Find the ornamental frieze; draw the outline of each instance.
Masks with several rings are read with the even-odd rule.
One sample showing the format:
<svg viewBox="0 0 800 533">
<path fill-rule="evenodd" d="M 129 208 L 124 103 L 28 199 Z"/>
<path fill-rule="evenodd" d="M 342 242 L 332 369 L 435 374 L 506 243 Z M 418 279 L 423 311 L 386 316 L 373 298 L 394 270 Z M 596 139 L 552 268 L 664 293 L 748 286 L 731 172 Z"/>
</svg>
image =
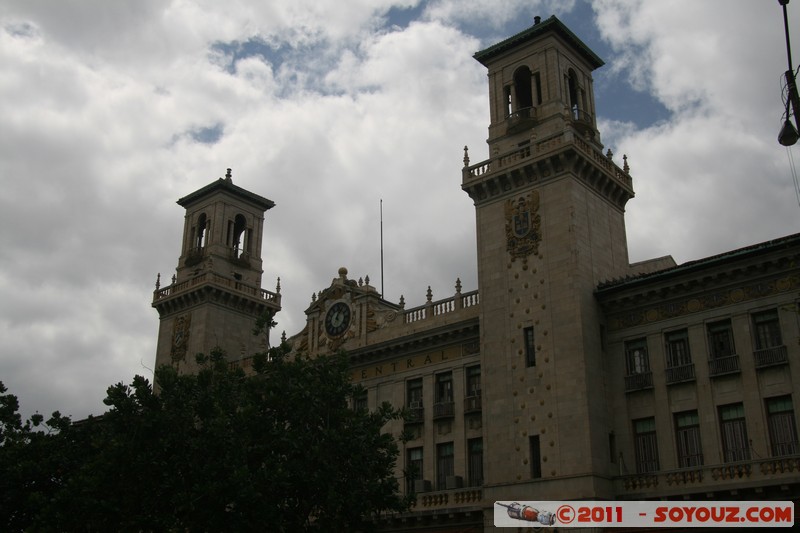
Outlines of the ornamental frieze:
<svg viewBox="0 0 800 533">
<path fill-rule="evenodd" d="M 644 325 L 680 316 L 706 311 L 712 309 L 768 296 L 797 289 L 800 285 L 800 275 L 791 275 L 777 280 L 765 281 L 760 281 L 741 287 L 725 291 L 714 292 L 694 298 L 673 301 L 648 308 L 622 313 L 613 314 L 609 318 L 609 330 L 617 330 Z"/>
</svg>

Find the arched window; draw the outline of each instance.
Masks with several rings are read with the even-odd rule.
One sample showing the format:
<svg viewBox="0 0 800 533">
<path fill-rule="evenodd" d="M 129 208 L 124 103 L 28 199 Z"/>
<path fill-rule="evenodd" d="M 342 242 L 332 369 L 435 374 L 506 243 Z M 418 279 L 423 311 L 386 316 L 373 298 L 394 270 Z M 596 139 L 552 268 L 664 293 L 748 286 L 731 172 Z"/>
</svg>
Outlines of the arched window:
<svg viewBox="0 0 800 533">
<path fill-rule="evenodd" d="M 194 248 L 199 251 L 204 247 L 206 243 L 208 227 L 207 218 L 206 214 L 202 213 L 198 218 L 197 223 L 194 230 Z"/>
<path fill-rule="evenodd" d="M 237 214 L 234 220 L 233 229 L 233 248 L 237 257 L 246 252 L 249 252 L 249 241 L 246 220 L 244 216 L 240 214 Z"/>
<path fill-rule="evenodd" d="M 567 78 L 569 103 L 573 118 L 578 118 L 578 111 L 580 108 L 578 102 L 578 86 L 574 70 L 569 69 Z"/>
<path fill-rule="evenodd" d="M 533 107 L 533 103 L 532 86 L 531 81 L 532 77 L 530 69 L 526 66 L 522 66 L 516 70 L 513 77 L 514 83 L 514 90 L 516 97 L 516 103 L 514 111 L 520 111 L 520 110 Z"/>
</svg>

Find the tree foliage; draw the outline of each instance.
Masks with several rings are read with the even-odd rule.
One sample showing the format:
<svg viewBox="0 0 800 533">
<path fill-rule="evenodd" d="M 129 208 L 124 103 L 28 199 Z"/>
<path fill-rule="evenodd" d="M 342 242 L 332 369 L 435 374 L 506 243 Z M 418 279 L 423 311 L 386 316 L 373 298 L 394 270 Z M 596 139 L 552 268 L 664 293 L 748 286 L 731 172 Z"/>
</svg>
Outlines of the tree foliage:
<svg viewBox="0 0 800 533">
<path fill-rule="evenodd" d="M 105 402 L 110 408 L 103 416 L 73 426 L 59 416 L 48 421 L 56 431 L 38 431 L 20 422 L 14 397 L 0 395 L 0 476 L 14 474 L 4 480 L 0 530 L 160 531 L 367 531 L 376 512 L 405 510 L 407 502 L 400 497 L 394 471 L 398 450 L 394 437 L 383 430 L 387 422 L 401 414 L 386 403 L 373 412 L 350 409 L 349 400 L 359 389 L 350 382 L 346 355 L 286 359 L 284 346 L 256 358 L 254 376 L 230 367 L 221 351 L 198 357 L 201 370 L 193 375 L 180 374 L 170 366 L 156 370 L 157 394 L 147 380 L 137 375 L 130 385 L 119 383 L 109 388 Z M 30 490 L 9 494 L 17 486 L 27 485 Z M 12 463 L 23 459 L 34 465 L 29 468 Z"/>
</svg>

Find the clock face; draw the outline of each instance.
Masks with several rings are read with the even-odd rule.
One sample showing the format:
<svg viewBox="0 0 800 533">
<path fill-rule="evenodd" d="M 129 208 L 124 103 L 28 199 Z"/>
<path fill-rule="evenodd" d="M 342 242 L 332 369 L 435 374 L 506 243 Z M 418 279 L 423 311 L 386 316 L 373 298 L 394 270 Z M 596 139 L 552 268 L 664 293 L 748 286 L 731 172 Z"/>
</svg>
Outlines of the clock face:
<svg viewBox="0 0 800 533">
<path fill-rule="evenodd" d="M 349 327 L 351 319 L 351 311 L 349 306 L 343 302 L 336 302 L 329 310 L 325 319 L 325 329 L 328 335 L 332 337 L 336 337 L 342 335 Z"/>
</svg>

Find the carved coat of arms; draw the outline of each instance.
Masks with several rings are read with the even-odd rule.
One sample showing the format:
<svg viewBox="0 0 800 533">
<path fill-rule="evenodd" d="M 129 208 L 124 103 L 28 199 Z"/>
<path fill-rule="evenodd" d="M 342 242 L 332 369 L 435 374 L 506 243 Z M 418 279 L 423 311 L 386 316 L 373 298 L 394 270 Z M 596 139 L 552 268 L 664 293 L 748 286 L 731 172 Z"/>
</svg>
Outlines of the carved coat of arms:
<svg viewBox="0 0 800 533">
<path fill-rule="evenodd" d="M 540 200 L 538 191 L 533 191 L 525 196 L 507 200 L 505 206 L 507 249 L 513 259 L 526 257 L 538 253 L 538 246 L 541 239 L 541 218 L 538 213 Z"/>
<path fill-rule="evenodd" d="M 172 361 L 175 362 L 185 360 L 188 346 L 188 339 L 190 331 L 191 321 L 191 315 L 187 314 L 177 318 L 173 324 L 171 355 Z"/>
</svg>

